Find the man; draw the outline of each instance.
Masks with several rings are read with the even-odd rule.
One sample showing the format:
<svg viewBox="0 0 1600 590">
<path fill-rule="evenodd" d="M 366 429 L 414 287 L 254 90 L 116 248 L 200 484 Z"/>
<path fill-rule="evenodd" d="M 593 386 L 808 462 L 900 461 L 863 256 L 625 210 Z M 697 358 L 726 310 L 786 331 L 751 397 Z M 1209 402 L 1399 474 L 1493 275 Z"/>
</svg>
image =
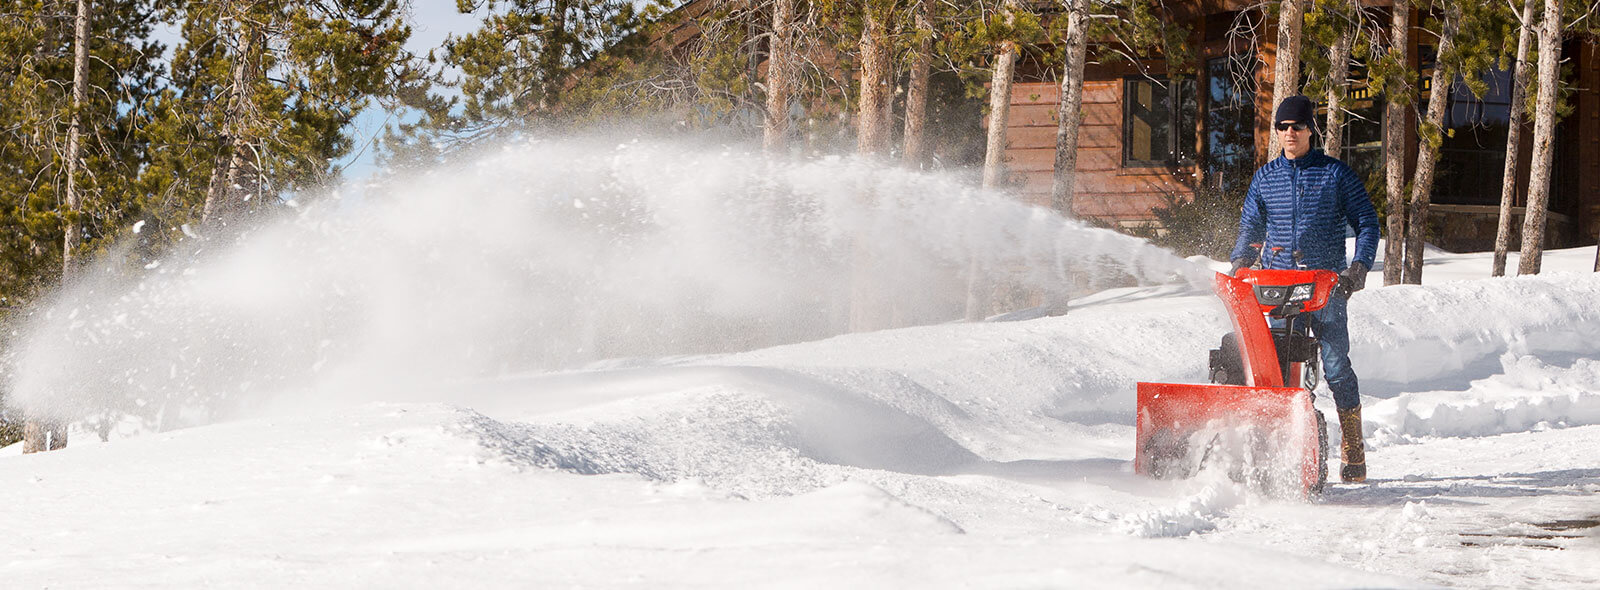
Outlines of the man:
<svg viewBox="0 0 1600 590">
<path fill-rule="evenodd" d="M 1377 214 L 1364 185 L 1348 165 L 1311 147 L 1316 108 L 1309 98 L 1297 95 L 1284 99 L 1275 111 L 1274 126 L 1284 150 L 1282 156 L 1264 165 L 1255 173 L 1244 201 L 1238 239 L 1230 256 L 1234 271 L 1253 264 L 1272 269 L 1323 269 L 1339 272 L 1341 296 L 1332 297 L 1325 308 L 1312 313 L 1312 326 L 1320 340 L 1323 371 L 1337 407 L 1341 433 L 1341 480 L 1348 482 L 1364 482 L 1366 474 L 1357 376 L 1350 364 L 1347 313 L 1349 294 L 1362 289 L 1376 255 L 1380 232 Z M 1356 246 L 1353 260 L 1346 262 L 1346 227 L 1356 230 Z M 1258 252 L 1252 244 L 1264 244 Z"/>
</svg>

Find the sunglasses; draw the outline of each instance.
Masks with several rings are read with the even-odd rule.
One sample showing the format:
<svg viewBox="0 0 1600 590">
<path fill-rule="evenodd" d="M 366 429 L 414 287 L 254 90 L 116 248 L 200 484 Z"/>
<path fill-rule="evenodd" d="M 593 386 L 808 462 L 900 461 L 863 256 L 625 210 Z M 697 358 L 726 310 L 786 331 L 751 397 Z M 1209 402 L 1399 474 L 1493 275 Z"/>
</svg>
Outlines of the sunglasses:
<svg viewBox="0 0 1600 590">
<path fill-rule="evenodd" d="M 1309 124 L 1304 122 L 1295 122 L 1293 123 L 1276 123 L 1275 128 L 1279 131 L 1287 130 L 1291 128 L 1297 131 L 1304 131 L 1309 129 Z"/>
</svg>

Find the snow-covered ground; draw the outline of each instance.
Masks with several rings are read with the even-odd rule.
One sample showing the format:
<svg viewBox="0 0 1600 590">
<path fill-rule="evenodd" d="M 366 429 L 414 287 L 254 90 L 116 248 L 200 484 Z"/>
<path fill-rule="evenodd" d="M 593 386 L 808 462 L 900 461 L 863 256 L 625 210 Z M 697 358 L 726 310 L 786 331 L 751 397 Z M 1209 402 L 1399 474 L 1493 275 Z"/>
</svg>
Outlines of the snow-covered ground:
<svg viewBox="0 0 1600 590">
<path fill-rule="evenodd" d="M 1372 287 L 1352 298 L 1353 361 L 1363 380 L 1370 482 L 1334 485 L 1311 503 L 1263 497 L 1222 478 L 1156 482 L 1131 473 L 1135 381 L 1199 381 L 1227 318 L 1213 297 L 1182 282 L 1108 290 L 1073 301 L 1067 315 L 1019 321 L 953 323 L 852 334 L 732 353 L 648 356 L 588 363 L 583 368 L 413 383 L 375 378 L 362 394 L 330 401 L 315 387 L 224 421 L 101 442 L 80 423 L 65 451 L 1 457 L 0 580 L 15 588 L 330 587 L 797 587 L 1371 588 L 1375 587 L 1578 588 L 1600 584 L 1600 277 L 1591 272 L 1594 248 L 1548 252 L 1541 276 L 1490 279 L 1488 255 L 1434 253 L 1423 286 Z"/>
</svg>

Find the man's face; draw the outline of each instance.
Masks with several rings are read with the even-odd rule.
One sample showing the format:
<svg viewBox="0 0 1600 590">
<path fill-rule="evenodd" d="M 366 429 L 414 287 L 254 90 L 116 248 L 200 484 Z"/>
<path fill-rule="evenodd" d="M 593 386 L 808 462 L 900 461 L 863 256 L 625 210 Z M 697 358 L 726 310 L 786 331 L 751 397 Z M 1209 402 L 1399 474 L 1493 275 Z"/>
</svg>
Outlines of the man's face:
<svg viewBox="0 0 1600 590">
<path fill-rule="evenodd" d="M 1310 151 L 1310 138 L 1311 132 L 1309 123 L 1296 121 L 1280 121 L 1276 125 L 1280 138 L 1280 143 L 1290 159 L 1296 158 Z"/>
</svg>

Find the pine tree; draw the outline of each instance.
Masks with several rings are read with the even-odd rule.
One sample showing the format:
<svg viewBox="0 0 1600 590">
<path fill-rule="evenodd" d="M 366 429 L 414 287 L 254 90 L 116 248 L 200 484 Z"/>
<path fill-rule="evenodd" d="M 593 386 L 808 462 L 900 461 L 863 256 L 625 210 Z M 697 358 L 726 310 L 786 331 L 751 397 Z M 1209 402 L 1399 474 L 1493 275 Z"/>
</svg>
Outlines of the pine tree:
<svg viewBox="0 0 1600 590">
<path fill-rule="evenodd" d="M 74 25 L 71 99 L 69 104 L 67 145 L 65 153 L 65 196 L 61 214 L 64 220 L 62 260 L 62 276 L 64 282 L 72 279 L 75 269 L 74 259 L 82 241 L 82 227 L 79 213 L 81 205 L 78 176 L 82 167 L 81 143 L 84 117 L 82 111 L 87 101 L 88 77 L 89 37 L 91 18 L 88 0 L 77 0 L 76 13 L 73 20 Z M 35 417 L 25 422 L 23 453 L 29 453 L 65 448 L 68 439 L 65 424 L 56 419 Z"/>
<path fill-rule="evenodd" d="M 1406 188 L 1404 176 L 1405 166 L 1405 131 L 1414 82 L 1408 59 L 1411 4 L 1406 0 L 1395 0 L 1391 7 L 1390 38 L 1388 52 L 1373 63 L 1370 69 L 1373 78 L 1381 83 L 1386 101 L 1384 120 L 1384 153 L 1386 188 L 1385 192 L 1389 205 L 1386 217 L 1384 279 L 1384 285 L 1398 284 L 1403 280 L 1404 260 L 1404 242 L 1406 218 L 1405 202 Z"/>
<path fill-rule="evenodd" d="M 0 177 L 0 226 L 6 230 L 0 245 L 0 297 L 8 311 L 29 304 L 38 293 L 75 274 L 80 259 L 123 235 L 136 176 L 144 157 L 133 124 L 154 83 L 153 60 L 161 51 L 147 41 L 149 8 L 142 2 L 123 0 L 92 3 L 82 0 L 9 3 L 0 22 L 0 48 L 12 57 L 0 71 Z M 66 429 L 47 415 L 30 417 L 23 430 L 27 453 L 65 447 Z"/>
<path fill-rule="evenodd" d="M 932 0 L 913 0 L 912 13 L 911 43 L 908 49 L 909 69 L 905 107 L 905 122 L 903 134 L 902 160 L 909 168 L 920 169 L 926 165 L 928 149 L 926 132 L 929 92 L 934 56 L 934 39 L 935 31 Z"/>
<path fill-rule="evenodd" d="M 1344 101 L 1348 94 L 1350 67 L 1353 61 L 1366 62 L 1370 60 L 1372 48 L 1378 35 L 1367 11 L 1356 0 L 1315 0 L 1307 12 L 1302 35 L 1309 42 L 1302 45 L 1301 61 L 1306 80 L 1305 93 L 1309 96 L 1323 96 L 1327 112 L 1322 130 L 1324 151 L 1332 157 L 1341 158 L 1346 109 Z"/>
<path fill-rule="evenodd" d="M 402 48 L 411 31 L 404 21 L 405 0 L 368 0 L 358 1 L 226 0 L 184 3 L 169 7 L 168 17 L 182 23 L 182 40 L 173 54 L 171 85 L 156 101 L 145 130 L 152 142 L 152 164 L 142 176 L 150 195 L 158 195 L 151 212 L 167 233 L 155 241 L 179 240 L 179 227 L 196 222 L 215 235 L 248 229 L 254 217 L 278 209 L 280 194 L 323 184 L 338 175 L 333 162 L 353 149 L 349 123 L 376 98 L 391 97 L 410 88 L 416 74 L 405 66 L 409 57 Z"/>
<path fill-rule="evenodd" d="M 149 7 L 143 2 L 128 0 L 95 2 L 95 18 L 86 22 L 81 91 L 76 109 L 73 105 L 78 3 L 74 0 L 14 4 L 0 20 L 0 49 L 13 57 L 0 72 L 0 206 L 0 226 L 8 237 L 0 242 L 0 296 L 8 307 L 23 305 L 43 289 L 58 283 L 68 255 L 68 225 L 74 223 L 70 251 L 73 258 L 104 247 L 126 224 L 125 202 L 137 191 L 132 182 L 144 160 L 142 145 L 134 132 L 136 120 L 155 83 L 154 61 L 161 49 L 146 40 L 149 35 Z M 72 149 L 73 122 L 77 121 L 77 150 Z"/>
<path fill-rule="evenodd" d="M 1528 78 L 1527 56 L 1532 34 L 1536 26 L 1536 10 L 1539 0 L 1525 0 L 1521 13 L 1517 17 L 1518 40 L 1512 60 L 1514 64 L 1509 114 L 1508 133 L 1503 171 L 1503 186 L 1498 216 L 1497 230 L 1491 276 L 1504 276 L 1511 236 L 1512 222 L 1512 209 L 1517 191 L 1517 164 L 1521 146 Z"/>
<path fill-rule="evenodd" d="M 797 0 L 772 0 L 772 27 L 770 35 L 766 81 L 767 98 L 764 131 L 764 146 L 767 152 L 775 154 L 786 152 L 788 147 L 789 125 L 789 107 L 793 93 L 792 89 L 800 56 L 797 51 L 795 17 Z"/>
<path fill-rule="evenodd" d="M 1557 114 L 1557 99 L 1559 79 L 1559 60 L 1564 4 L 1564 0 L 1545 0 L 1538 36 L 1538 75 L 1533 144 L 1534 149 L 1523 229 L 1518 274 L 1537 274 L 1541 271 L 1547 205 L 1554 148 L 1554 131 Z"/>
<path fill-rule="evenodd" d="M 1066 26 L 1063 37 L 1064 64 L 1061 85 L 1052 189 L 1052 205 L 1057 211 L 1070 212 L 1076 188 L 1076 179 L 1078 140 L 1082 119 L 1082 96 L 1087 53 L 1090 6 L 1089 0 L 1067 0 Z"/>
<path fill-rule="evenodd" d="M 860 98 L 857 110 L 857 140 L 858 152 L 870 155 L 883 155 L 888 152 L 891 136 L 889 121 L 893 84 L 891 29 L 898 0 L 868 0 L 861 3 L 862 30 L 859 45 L 860 75 Z"/>
<path fill-rule="evenodd" d="M 1407 213 L 1402 282 L 1410 284 L 1421 284 L 1424 238 L 1428 224 L 1428 214 L 1436 163 L 1443 140 L 1443 120 L 1456 71 L 1456 38 L 1461 28 L 1462 10 L 1459 3 L 1445 0 L 1444 16 L 1438 32 L 1439 43 L 1431 79 L 1428 108 L 1421 127 L 1417 161 L 1412 183 L 1412 191 L 1405 208 Z"/>
<path fill-rule="evenodd" d="M 485 14 L 478 30 L 450 38 L 443 45 L 442 64 L 462 71 L 457 85 L 462 99 L 452 112 L 438 113 L 422 129 L 439 133 L 451 143 L 471 144 L 508 137 L 534 129 L 555 128 L 583 120 L 591 103 L 606 103 L 607 89 L 594 87 L 618 78 L 607 73 L 644 54 L 650 38 L 641 32 L 664 12 L 665 1 L 635 3 L 622 0 L 456 0 L 460 12 Z"/>
<path fill-rule="evenodd" d="M 999 188 L 1004 181 L 1003 175 L 1005 169 L 1003 158 L 1005 152 L 1009 109 L 1014 70 L 1019 51 L 1017 38 L 1008 30 L 1014 28 L 1018 13 L 1022 11 L 1021 6 L 1013 0 L 1006 0 L 999 9 L 998 37 L 994 52 L 989 97 L 988 137 L 985 161 L 983 169 L 983 187 L 988 188 Z"/>
</svg>

